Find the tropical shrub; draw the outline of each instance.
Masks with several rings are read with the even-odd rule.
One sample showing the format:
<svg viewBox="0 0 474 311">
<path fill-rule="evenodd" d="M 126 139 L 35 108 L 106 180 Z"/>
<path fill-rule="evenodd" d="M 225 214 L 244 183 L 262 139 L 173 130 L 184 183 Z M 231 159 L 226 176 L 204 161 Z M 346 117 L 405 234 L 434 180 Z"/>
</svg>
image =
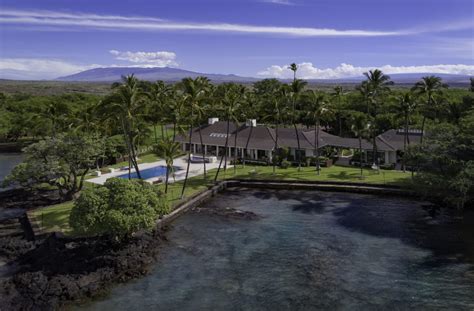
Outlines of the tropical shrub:
<svg viewBox="0 0 474 311">
<path fill-rule="evenodd" d="M 289 168 L 291 166 L 291 162 L 290 162 L 287 160 L 283 160 L 282 162 L 281 160 L 280 167 L 280 168 L 285 169 Z"/>
<path fill-rule="evenodd" d="M 157 193 L 152 185 L 140 180 L 130 180 L 117 178 L 113 178 L 106 181 L 103 187 L 90 188 L 85 190 L 76 201 L 70 215 L 70 225 L 76 234 L 91 235 L 110 235 L 120 239 L 128 236 L 142 229 L 149 229 L 153 227 L 157 218 L 169 212 L 169 206 L 166 201 L 165 196 Z"/>
</svg>

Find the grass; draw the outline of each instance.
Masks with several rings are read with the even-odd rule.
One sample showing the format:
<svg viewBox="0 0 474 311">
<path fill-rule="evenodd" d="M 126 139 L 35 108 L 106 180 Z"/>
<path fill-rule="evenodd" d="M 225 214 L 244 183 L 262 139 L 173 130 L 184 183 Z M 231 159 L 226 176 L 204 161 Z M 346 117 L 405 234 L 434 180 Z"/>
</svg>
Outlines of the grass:
<svg viewBox="0 0 474 311">
<path fill-rule="evenodd" d="M 244 168 L 239 166 L 234 175 L 234 168 L 229 168 L 225 173 L 222 169 L 218 180 L 235 178 L 246 179 L 244 178 L 258 179 L 281 180 L 310 181 L 334 181 L 357 182 L 376 184 L 401 185 L 409 183 L 411 174 L 392 170 L 380 170 L 380 172 L 369 169 L 363 169 L 363 179 L 360 178 L 360 169 L 351 167 L 345 167 L 333 166 L 329 168 L 322 168 L 320 175 L 316 175 L 315 167 L 302 167 L 300 173 L 296 167 L 285 169 L 276 168 L 276 172 L 274 175 L 272 166 L 252 166 L 248 165 Z M 33 213 L 44 228 L 50 231 L 62 231 L 66 233 L 70 233 L 70 228 L 68 222 L 70 212 L 73 206 L 73 202 L 67 202 L 50 206 L 35 210 Z M 202 176 L 193 177 L 188 180 L 185 192 L 185 198 L 205 189 L 212 184 L 216 170 L 214 169 L 209 171 L 207 180 L 204 180 Z M 175 183 L 169 184 L 167 199 L 173 207 L 178 205 L 181 201 L 180 197 L 183 181 L 180 181 Z M 151 163 L 154 158 L 150 157 L 142 156 L 142 161 L 149 159 Z M 159 185 L 158 188 L 164 191 L 164 185 Z M 93 184 L 87 183 L 87 188 Z"/>
</svg>

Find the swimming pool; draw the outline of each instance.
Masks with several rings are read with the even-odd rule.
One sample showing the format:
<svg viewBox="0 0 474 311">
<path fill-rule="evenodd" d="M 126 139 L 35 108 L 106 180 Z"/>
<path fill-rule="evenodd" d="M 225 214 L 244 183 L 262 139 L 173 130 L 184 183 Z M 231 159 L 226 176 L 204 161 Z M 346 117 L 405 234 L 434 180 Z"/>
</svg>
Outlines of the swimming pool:
<svg viewBox="0 0 474 311">
<path fill-rule="evenodd" d="M 147 179 L 155 177 L 164 176 L 166 175 L 166 170 L 167 170 L 166 166 L 155 166 L 157 167 L 152 167 L 147 169 L 141 170 L 140 169 L 141 178 L 143 179 Z M 128 171 L 127 173 L 118 176 L 116 177 L 128 179 L 129 177 Z M 131 178 L 138 178 L 138 174 L 136 172 L 132 172 L 131 174 Z M 178 167 L 173 167 L 175 172 L 180 169 Z"/>
</svg>

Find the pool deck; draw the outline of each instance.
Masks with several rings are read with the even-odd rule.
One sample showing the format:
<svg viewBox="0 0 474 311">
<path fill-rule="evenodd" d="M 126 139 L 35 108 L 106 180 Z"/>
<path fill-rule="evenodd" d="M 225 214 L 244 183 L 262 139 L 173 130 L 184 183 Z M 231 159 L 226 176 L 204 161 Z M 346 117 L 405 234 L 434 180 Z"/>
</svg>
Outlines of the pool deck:
<svg viewBox="0 0 474 311">
<path fill-rule="evenodd" d="M 187 164 L 187 156 L 183 156 L 175 159 L 173 165 L 174 166 L 180 169 L 175 171 L 175 178 L 170 174 L 169 183 L 174 183 L 172 182 L 183 180 L 185 176 Z M 118 170 L 112 173 L 107 173 L 95 178 L 88 179 L 87 182 L 90 182 L 103 185 L 107 179 L 120 176 L 128 173 L 128 169 L 126 170 L 122 170 L 118 169 Z M 204 170 L 202 163 L 191 163 L 189 171 L 189 177 L 197 176 L 203 174 Z M 140 170 L 145 170 L 157 166 L 166 166 L 165 160 L 160 160 L 155 162 L 139 164 Z M 219 161 L 213 163 L 206 163 L 206 169 L 209 170 L 219 167 Z M 149 182 L 154 182 L 160 179 L 164 181 L 165 175 L 160 177 L 154 177 L 145 180 Z M 232 167 L 228 162 L 227 167 Z M 135 173 L 135 168 L 130 171 Z"/>
</svg>

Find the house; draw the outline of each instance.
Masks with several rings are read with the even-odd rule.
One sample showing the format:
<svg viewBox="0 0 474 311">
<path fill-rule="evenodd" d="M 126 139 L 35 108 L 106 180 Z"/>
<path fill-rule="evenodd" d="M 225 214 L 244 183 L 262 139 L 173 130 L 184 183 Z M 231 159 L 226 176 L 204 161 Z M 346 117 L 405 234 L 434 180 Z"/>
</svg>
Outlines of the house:
<svg viewBox="0 0 474 311">
<path fill-rule="evenodd" d="M 201 154 L 219 157 L 224 155 L 226 151 L 225 145 L 227 134 L 229 132 L 227 151 L 228 158 L 234 157 L 236 152 L 237 157 L 253 160 L 271 161 L 274 148 L 288 148 L 290 156 L 294 159 L 301 157 L 312 157 L 316 148 L 316 131 L 312 129 L 298 129 L 298 137 L 294 129 L 282 127 L 278 128 L 278 141 L 277 137 L 277 129 L 262 125 L 257 125 L 254 119 L 247 120 L 244 124 L 238 125 L 232 122 L 221 121 L 217 118 L 209 118 L 207 124 L 192 129 L 191 147 L 189 143 L 189 135 L 177 135 L 176 141 L 182 143 L 183 151 L 190 151 L 194 154 Z M 392 164 L 397 163 L 398 159 L 397 153 L 403 150 L 404 130 L 390 130 L 376 137 L 378 156 L 381 164 Z M 359 149 L 359 140 L 355 138 L 346 138 L 330 134 L 320 128 L 319 135 L 319 149 L 330 147 L 334 148 L 340 152 L 344 149 Z M 366 159 L 372 155 L 373 146 L 371 142 L 363 139 L 362 144 Z M 410 131 L 409 136 L 410 143 L 419 143 L 421 135 L 421 131 Z M 298 149 L 298 138 L 300 148 Z"/>
</svg>

